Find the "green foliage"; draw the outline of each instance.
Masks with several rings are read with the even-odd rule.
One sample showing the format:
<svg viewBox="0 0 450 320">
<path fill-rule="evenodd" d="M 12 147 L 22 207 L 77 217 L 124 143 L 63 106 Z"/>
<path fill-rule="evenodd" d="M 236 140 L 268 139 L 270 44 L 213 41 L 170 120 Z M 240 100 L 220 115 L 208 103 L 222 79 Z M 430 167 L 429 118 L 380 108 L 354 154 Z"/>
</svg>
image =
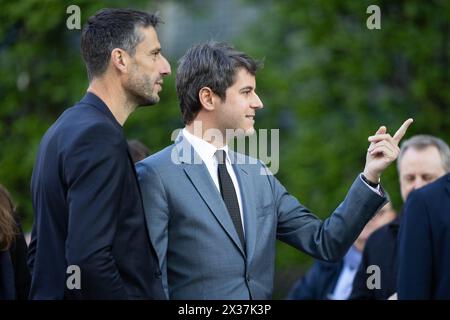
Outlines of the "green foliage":
<svg viewBox="0 0 450 320">
<path fill-rule="evenodd" d="M 354 178 L 363 169 L 368 137 L 381 125 L 386 125 L 392 134 L 408 116 L 416 120 L 405 137 L 420 133 L 435 134 L 450 143 L 449 33 L 450 2 L 444 0 L 372 1 L 287 0 L 279 1 L 258 1 L 262 15 L 252 31 L 242 34 L 236 47 L 264 59 L 265 68 L 259 72 L 257 79 L 258 91 L 265 105 L 257 116 L 257 128 L 280 128 L 280 170 L 277 176 L 290 192 L 322 218 L 326 218 L 344 197 Z M 34 159 L 41 136 L 62 111 L 80 99 L 88 86 L 86 74 L 79 52 L 80 31 L 66 29 L 66 7 L 76 3 L 81 9 L 82 25 L 89 16 L 101 7 L 129 7 L 130 2 L 79 0 L 75 1 L 27 0 L 16 1 L 0 0 L 0 180 L 12 193 L 26 219 L 26 230 L 31 226 L 32 212 L 29 185 Z M 155 152 L 170 144 L 170 132 L 181 125 L 173 75 L 166 79 L 160 105 L 136 111 L 124 125 L 127 137 L 140 139 Z M 285 245 L 279 245 L 277 259 L 278 271 L 291 266 L 303 270 L 311 263 L 310 259 Z M 395 167 L 391 166 L 383 176 L 383 185 L 390 193 L 398 210 L 401 204 Z M 366 25 L 366 7 L 375 3 L 381 7 L 381 30 L 367 30 Z M 132 1 L 137 8 L 148 5 L 150 1 Z M 205 16 L 209 7 L 201 12 Z"/>
</svg>

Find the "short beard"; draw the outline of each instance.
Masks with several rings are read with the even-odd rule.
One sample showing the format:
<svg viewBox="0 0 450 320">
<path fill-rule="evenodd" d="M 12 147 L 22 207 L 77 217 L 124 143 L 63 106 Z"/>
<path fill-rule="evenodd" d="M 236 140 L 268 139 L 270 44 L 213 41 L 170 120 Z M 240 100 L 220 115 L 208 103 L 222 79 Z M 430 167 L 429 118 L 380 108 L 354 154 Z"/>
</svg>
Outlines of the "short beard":
<svg viewBox="0 0 450 320">
<path fill-rule="evenodd" d="M 160 100 L 160 98 L 157 94 L 152 92 L 150 88 L 154 88 L 156 80 L 154 81 L 147 75 L 144 74 L 140 77 L 132 77 L 127 84 L 126 88 L 127 92 L 128 100 L 137 107 L 144 106 L 149 106 L 157 104 Z M 134 71 L 137 72 L 136 68 Z"/>
<path fill-rule="evenodd" d="M 157 104 L 160 100 L 159 96 L 155 95 L 144 96 L 142 95 L 136 95 L 135 98 L 136 104 L 137 102 L 137 107 L 150 106 Z"/>
</svg>

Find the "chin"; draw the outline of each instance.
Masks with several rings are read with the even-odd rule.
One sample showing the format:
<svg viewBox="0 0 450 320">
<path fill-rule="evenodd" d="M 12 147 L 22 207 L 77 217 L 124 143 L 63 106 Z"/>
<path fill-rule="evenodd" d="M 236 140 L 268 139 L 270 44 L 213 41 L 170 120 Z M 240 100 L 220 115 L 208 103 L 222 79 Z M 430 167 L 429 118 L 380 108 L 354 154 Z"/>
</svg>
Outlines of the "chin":
<svg viewBox="0 0 450 320">
<path fill-rule="evenodd" d="M 238 137 L 244 137 L 252 135 L 255 133 L 255 129 L 252 127 L 248 128 L 241 128 L 231 129 L 233 132 L 233 136 Z"/>
<path fill-rule="evenodd" d="M 159 96 L 157 95 L 152 95 L 154 96 L 145 97 L 141 97 L 141 101 L 139 102 L 139 106 L 149 106 L 157 104 L 160 100 Z"/>
<path fill-rule="evenodd" d="M 255 134 L 255 130 L 254 127 L 251 127 L 245 130 L 245 136 L 250 136 L 254 134 Z"/>
</svg>

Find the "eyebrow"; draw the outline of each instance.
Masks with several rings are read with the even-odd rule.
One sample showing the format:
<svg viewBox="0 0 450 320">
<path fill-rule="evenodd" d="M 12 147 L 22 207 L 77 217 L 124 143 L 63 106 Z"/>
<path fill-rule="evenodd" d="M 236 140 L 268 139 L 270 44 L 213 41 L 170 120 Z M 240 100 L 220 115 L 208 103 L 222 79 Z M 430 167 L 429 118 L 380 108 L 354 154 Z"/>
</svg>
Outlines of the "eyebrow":
<svg viewBox="0 0 450 320">
<path fill-rule="evenodd" d="M 253 90 L 255 89 L 251 86 L 247 86 L 245 87 L 244 87 L 239 90 L 240 92 L 248 90 L 252 91 Z"/>
<path fill-rule="evenodd" d="M 156 53 L 162 52 L 161 51 L 161 47 L 158 47 L 154 48 L 149 51 L 151 54 Z"/>
</svg>

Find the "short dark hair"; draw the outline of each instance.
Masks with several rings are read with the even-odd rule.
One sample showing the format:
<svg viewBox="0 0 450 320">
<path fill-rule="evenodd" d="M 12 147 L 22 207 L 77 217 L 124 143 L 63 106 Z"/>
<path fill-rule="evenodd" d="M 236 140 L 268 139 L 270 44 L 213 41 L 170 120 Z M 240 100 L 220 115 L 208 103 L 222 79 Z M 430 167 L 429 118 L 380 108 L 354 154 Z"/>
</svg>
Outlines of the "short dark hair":
<svg viewBox="0 0 450 320">
<path fill-rule="evenodd" d="M 151 27 L 155 28 L 161 21 L 157 15 L 130 9 L 114 9 L 106 8 L 99 11 L 88 19 L 87 23 L 84 25 L 81 38 L 81 53 L 87 68 L 88 76 L 90 80 L 94 77 L 100 76 L 105 72 L 109 62 L 112 50 L 119 47 L 132 56 L 135 54 L 135 47 L 144 39 L 138 29 L 140 27 Z"/>
<path fill-rule="evenodd" d="M 198 94 L 201 88 L 208 87 L 224 101 L 226 97 L 226 89 L 234 84 L 237 71 L 244 67 L 250 74 L 255 75 L 257 71 L 263 64 L 259 61 L 255 60 L 246 54 L 236 50 L 229 44 L 213 41 L 208 42 L 191 47 L 179 61 L 179 64 L 176 77 L 176 88 L 181 110 L 183 121 L 186 125 L 192 122 L 201 108 L 200 102 Z"/>
</svg>

